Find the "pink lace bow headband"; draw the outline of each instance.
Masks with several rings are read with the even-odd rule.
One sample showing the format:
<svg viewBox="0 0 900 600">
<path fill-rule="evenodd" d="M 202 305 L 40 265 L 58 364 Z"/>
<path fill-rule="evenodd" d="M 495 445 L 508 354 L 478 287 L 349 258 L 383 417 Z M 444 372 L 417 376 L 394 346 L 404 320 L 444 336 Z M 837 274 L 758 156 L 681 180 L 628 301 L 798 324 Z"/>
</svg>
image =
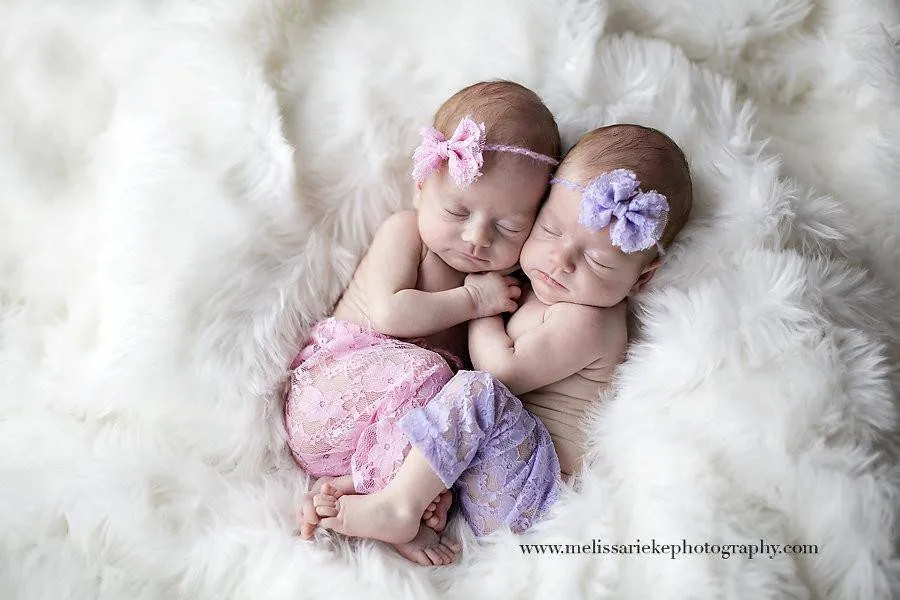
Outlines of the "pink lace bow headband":
<svg viewBox="0 0 900 600">
<path fill-rule="evenodd" d="M 660 255 L 665 254 L 660 241 L 668 219 L 669 207 L 666 197 L 654 190 L 645 192 L 640 190 L 640 184 L 635 173 L 627 169 L 617 169 L 602 174 L 582 186 L 569 180 L 553 177 L 551 184 L 558 183 L 582 193 L 579 223 L 592 231 L 599 231 L 611 223 L 612 217 L 617 218 L 610 231 L 611 243 L 627 253 L 641 251 L 651 247 L 655 244 Z"/>
<path fill-rule="evenodd" d="M 433 172 L 440 168 L 443 162 L 447 160 L 450 176 L 459 188 L 465 189 L 481 175 L 484 151 L 507 152 L 519 154 L 555 166 L 559 162 L 551 157 L 520 147 L 485 143 L 485 123 L 477 123 L 468 116 L 461 120 L 450 139 L 446 139 L 444 135 L 434 127 L 423 127 L 420 131 L 422 142 L 415 150 L 413 156 L 414 165 L 412 176 L 417 183 L 421 183 Z"/>
</svg>

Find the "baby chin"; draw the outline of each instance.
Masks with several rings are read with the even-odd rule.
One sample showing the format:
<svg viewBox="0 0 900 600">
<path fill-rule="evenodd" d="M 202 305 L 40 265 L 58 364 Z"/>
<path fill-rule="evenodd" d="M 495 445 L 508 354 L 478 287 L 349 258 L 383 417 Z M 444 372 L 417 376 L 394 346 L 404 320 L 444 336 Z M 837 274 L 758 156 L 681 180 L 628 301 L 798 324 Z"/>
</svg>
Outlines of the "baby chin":
<svg viewBox="0 0 900 600">
<path fill-rule="evenodd" d="M 568 291 L 561 284 L 545 281 L 539 272 L 533 271 L 526 274 L 529 280 L 533 292 L 539 301 L 546 305 L 550 305 L 557 302 L 565 301 Z"/>
<path fill-rule="evenodd" d="M 457 250 L 448 250 L 439 255 L 449 266 L 461 272 L 472 273 L 500 270 L 503 267 L 498 267 L 493 260 L 478 258 Z"/>
</svg>

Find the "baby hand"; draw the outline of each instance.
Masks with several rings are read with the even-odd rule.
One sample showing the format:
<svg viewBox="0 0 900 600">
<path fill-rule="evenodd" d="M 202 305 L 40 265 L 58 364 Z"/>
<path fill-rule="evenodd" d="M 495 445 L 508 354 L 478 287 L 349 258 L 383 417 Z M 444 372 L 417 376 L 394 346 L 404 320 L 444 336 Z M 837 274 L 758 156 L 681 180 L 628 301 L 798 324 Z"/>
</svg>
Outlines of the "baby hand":
<svg viewBox="0 0 900 600">
<path fill-rule="evenodd" d="M 518 308 L 517 301 L 521 294 L 519 283 L 514 277 L 493 272 L 468 274 L 465 279 L 464 286 L 469 292 L 473 299 L 476 309 L 476 318 L 492 316 L 505 312 L 513 312 Z"/>
</svg>

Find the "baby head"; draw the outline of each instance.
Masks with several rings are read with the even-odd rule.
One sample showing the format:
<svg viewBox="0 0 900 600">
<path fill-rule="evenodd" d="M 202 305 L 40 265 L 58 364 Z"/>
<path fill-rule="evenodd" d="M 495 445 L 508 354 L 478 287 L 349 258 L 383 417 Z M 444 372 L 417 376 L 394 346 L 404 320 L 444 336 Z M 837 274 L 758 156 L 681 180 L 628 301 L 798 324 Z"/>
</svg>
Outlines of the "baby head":
<svg viewBox="0 0 900 600">
<path fill-rule="evenodd" d="M 561 145 L 557 126 L 550 111 L 533 91 L 513 82 L 494 81 L 477 83 L 456 93 L 437 110 L 432 127 L 422 128 L 422 143 L 415 151 L 413 176 L 416 182 L 414 204 L 417 210 L 419 231 L 424 244 L 452 268 L 462 272 L 475 272 L 505 270 L 515 265 L 548 187 L 549 177 L 559 158 Z"/>
<path fill-rule="evenodd" d="M 648 282 L 660 263 L 660 256 L 686 223 L 692 206 L 692 187 L 688 165 L 683 152 L 668 136 L 656 130 L 636 125 L 623 124 L 600 128 L 585 135 L 565 157 L 553 180 L 550 193 L 523 248 L 520 263 L 538 299 L 547 304 L 565 302 L 601 307 L 613 307 Z"/>
</svg>

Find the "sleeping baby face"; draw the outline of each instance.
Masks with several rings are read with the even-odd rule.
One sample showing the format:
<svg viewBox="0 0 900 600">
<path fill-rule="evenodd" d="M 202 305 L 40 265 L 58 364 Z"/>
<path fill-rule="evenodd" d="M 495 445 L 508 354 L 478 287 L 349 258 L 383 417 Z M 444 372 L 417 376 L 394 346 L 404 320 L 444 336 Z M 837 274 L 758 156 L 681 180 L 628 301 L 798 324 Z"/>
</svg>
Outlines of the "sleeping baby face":
<svg viewBox="0 0 900 600">
<path fill-rule="evenodd" d="M 658 264 L 653 250 L 626 254 L 610 242 L 610 225 L 594 233 L 579 223 L 582 193 L 557 184 L 552 186 L 548 199 L 538 214 L 535 224 L 523 247 L 520 259 L 521 268 L 531 282 L 533 290 L 538 299 L 545 304 L 564 302 L 601 307 L 612 307 L 636 291 L 651 278 Z"/>
<path fill-rule="evenodd" d="M 540 201 L 546 192 L 548 173 L 547 168 L 538 168 L 530 161 L 513 157 L 499 160 L 470 186 L 464 190 L 459 189 L 449 177 L 446 167 L 428 177 L 417 189 L 414 202 L 418 215 L 419 232 L 425 246 L 451 267 L 463 273 L 506 270 L 514 266 L 534 221 Z"/>
</svg>

